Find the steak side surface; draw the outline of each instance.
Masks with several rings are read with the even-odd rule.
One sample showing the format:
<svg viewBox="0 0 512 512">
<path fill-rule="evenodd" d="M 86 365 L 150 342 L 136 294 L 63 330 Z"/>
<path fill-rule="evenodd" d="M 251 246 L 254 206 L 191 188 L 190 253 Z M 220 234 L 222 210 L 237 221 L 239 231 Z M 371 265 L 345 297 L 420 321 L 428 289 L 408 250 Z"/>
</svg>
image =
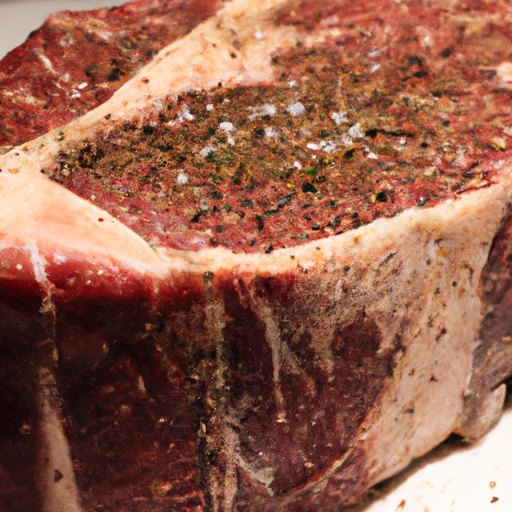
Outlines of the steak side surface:
<svg viewBox="0 0 512 512">
<path fill-rule="evenodd" d="M 472 440 L 482 436 L 500 417 L 510 373 L 509 277 L 511 176 L 510 138 L 511 13 L 507 3 L 419 4 L 412 2 L 267 2 L 233 1 L 197 26 L 196 4 L 172 5 L 174 15 L 191 21 L 181 37 L 155 55 L 151 62 L 101 105 L 85 96 L 83 116 L 0 156 L 1 335 L 0 510 L 91 510 L 301 511 L 336 510 L 440 443 L 454 431 Z M 109 11 L 111 26 L 140 9 L 158 18 L 172 4 L 153 2 Z M 58 108 L 71 113 L 74 98 L 64 98 Z M 25 141 L 25 124 L 12 140 Z"/>
</svg>

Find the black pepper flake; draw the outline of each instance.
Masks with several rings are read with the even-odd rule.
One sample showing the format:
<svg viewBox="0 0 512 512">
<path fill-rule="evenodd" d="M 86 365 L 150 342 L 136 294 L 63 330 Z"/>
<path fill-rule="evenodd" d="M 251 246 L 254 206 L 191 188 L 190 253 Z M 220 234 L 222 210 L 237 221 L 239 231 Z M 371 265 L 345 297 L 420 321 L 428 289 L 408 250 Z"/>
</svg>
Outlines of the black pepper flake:
<svg viewBox="0 0 512 512">
<path fill-rule="evenodd" d="M 415 412 L 415 408 L 413 405 L 411 408 L 407 409 L 407 412 L 411 414 Z"/>
<path fill-rule="evenodd" d="M 58 482 L 63 479 L 63 474 L 58 469 L 54 469 L 54 482 Z"/>
<path fill-rule="evenodd" d="M 328 227 L 333 229 L 337 227 L 341 224 L 341 218 L 338 216 L 332 219 L 331 219 L 327 225 Z"/>
<path fill-rule="evenodd" d="M 321 229 L 321 225 L 317 223 L 316 223 L 311 226 L 311 229 L 317 231 Z"/>
<path fill-rule="evenodd" d="M 388 198 L 387 197 L 386 191 L 380 191 L 382 192 L 378 192 L 375 197 L 375 200 L 379 202 L 387 202 Z"/>
<path fill-rule="evenodd" d="M 347 160 L 347 161 L 352 159 L 354 155 L 355 151 L 355 149 L 351 149 L 347 151 L 346 151 L 343 156 L 344 159 Z"/>
<path fill-rule="evenodd" d="M 456 287 L 457 286 L 457 282 L 455 281 L 453 281 L 452 284 L 453 287 Z"/>
<path fill-rule="evenodd" d="M 259 215 L 255 215 L 255 219 L 258 231 L 260 232 L 262 231 L 264 227 L 264 223 L 263 218 Z"/>
<path fill-rule="evenodd" d="M 143 134 L 147 136 L 151 135 L 154 133 L 154 129 L 153 127 L 149 125 L 145 125 L 144 127 L 143 125 Z"/>
<path fill-rule="evenodd" d="M 266 254 L 269 254 L 274 251 L 274 246 L 271 244 L 265 251 Z"/>
<path fill-rule="evenodd" d="M 441 51 L 440 55 L 443 58 L 448 58 L 453 52 L 454 48 L 453 47 L 449 47 Z"/>
<path fill-rule="evenodd" d="M 477 160 L 466 169 L 463 173 L 463 177 L 468 178 L 473 178 L 475 175 L 475 173 L 471 171 L 478 166 L 480 162 Z"/>
<path fill-rule="evenodd" d="M 120 68 L 114 67 L 109 72 L 107 76 L 107 81 L 109 82 L 113 82 L 119 80 L 120 72 L 122 70 L 118 69 Z"/>
<path fill-rule="evenodd" d="M 200 218 L 203 213 L 202 210 L 194 215 L 190 221 L 192 223 L 198 223 L 200 219 Z"/>
<path fill-rule="evenodd" d="M 350 271 L 351 267 L 347 265 L 348 266 L 344 266 L 343 269 L 344 272 L 347 273 Z"/>
<path fill-rule="evenodd" d="M 307 193 L 317 193 L 317 188 L 313 185 L 310 183 L 305 183 L 302 187 L 302 192 Z"/>
<path fill-rule="evenodd" d="M 427 200 L 423 198 L 420 198 L 417 202 L 417 206 L 420 207 L 422 207 L 426 205 L 427 204 Z"/>
<path fill-rule="evenodd" d="M 428 72 L 425 70 L 421 70 L 419 71 L 414 73 L 414 77 L 419 78 L 423 78 L 427 76 L 428 76 Z"/>
</svg>

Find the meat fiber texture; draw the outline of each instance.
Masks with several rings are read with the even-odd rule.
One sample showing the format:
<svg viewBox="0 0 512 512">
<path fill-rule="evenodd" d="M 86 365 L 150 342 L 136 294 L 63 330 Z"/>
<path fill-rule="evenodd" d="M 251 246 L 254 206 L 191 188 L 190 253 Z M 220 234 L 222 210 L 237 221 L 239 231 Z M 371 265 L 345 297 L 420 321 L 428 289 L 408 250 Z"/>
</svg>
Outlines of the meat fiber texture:
<svg viewBox="0 0 512 512">
<path fill-rule="evenodd" d="M 6 152 L 0 158 L 0 383 L 0 511 L 334 511 L 355 500 L 370 487 L 397 472 L 456 432 L 469 440 L 480 438 L 500 419 L 511 369 L 510 208 L 512 189 L 509 110 L 512 73 L 512 13 L 507 3 L 381 2 L 300 2 L 236 0 L 222 4 L 139 1 L 118 9 L 55 16 L 0 64 L 3 75 L 2 105 Z M 120 26 L 161 26 L 165 37 L 150 42 L 162 48 L 140 71 L 128 56 L 129 71 L 111 62 L 105 81 L 89 82 L 101 38 L 112 51 L 127 41 L 116 36 Z M 84 62 L 75 51 L 48 50 L 41 33 L 58 25 L 63 42 L 71 38 L 70 18 L 102 28 L 85 37 Z M 47 81 L 72 93 L 48 96 L 37 84 Z M 172 35 L 166 26 L 169 13 L 184 20 Z M 13 71 L 11 60 L 19 53 L 25 60 L 19 72 Z M 6 113 L 16 93 L 16 119 Z M 97 106 L 108 83 L 110 99 Z"/>
</svg>

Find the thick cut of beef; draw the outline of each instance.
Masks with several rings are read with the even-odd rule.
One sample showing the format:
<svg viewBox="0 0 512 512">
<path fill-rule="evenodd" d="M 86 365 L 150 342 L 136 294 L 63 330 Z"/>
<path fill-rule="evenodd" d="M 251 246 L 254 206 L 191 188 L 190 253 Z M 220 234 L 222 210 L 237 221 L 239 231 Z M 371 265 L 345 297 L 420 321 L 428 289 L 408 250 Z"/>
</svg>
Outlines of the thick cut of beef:
<svg viewBox="0 0 512 512">
<path fill-rule="evenodd" d="M 103 105 L 85 96 L 82 117 L 8 151 L 0 157 L 0 409 L 0 510 L 223 511 L 335 511 L 455 433 L 472 440 L 481 436 L 499 420 L 511 371 L 510 272 L 511 135 L 512 14 L 506 2 L 431 2 L 234 0 L 196 26 L 194 14 L 187 33 L 162 50 Z M 149 2 L 115 10 L 103 29 L 113 31 L 136 11 L 153 5 L 155 17 L 167 3 Z M 200 3 L 173 7 L 176 16 L 188 17 Z M 25 140 L 25 126 L 12 125 L 13 141 Z M 73 98 L 63 98 L 58 109 L 73 114 Z"/>
</svg>

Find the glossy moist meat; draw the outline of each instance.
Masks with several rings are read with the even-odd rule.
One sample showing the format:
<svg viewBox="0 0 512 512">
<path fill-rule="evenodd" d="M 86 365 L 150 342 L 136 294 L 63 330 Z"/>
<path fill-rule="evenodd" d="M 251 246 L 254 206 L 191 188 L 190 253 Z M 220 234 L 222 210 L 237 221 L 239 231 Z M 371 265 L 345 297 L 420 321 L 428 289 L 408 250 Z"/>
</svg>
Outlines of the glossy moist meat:
<svg viewBox="0 0 512 512">
<path fill-rule="evenodd" d="M 269 2 L 234 2 L 165 49 L 105 103 L 76 121 L 12 150 L 0 158 L 1 307 L 2 393 L 1 499 L 5 510 L 172 510 L 299 511 L 336 510 L 433 447 L 455 431 L 471 439 L 481 436 L 500 417 L 511 360 L 508 324 L 511 185 L 509 143 L 510 14 L 505 3 L 423 4 L 411 2 Z"/>
</svg>

